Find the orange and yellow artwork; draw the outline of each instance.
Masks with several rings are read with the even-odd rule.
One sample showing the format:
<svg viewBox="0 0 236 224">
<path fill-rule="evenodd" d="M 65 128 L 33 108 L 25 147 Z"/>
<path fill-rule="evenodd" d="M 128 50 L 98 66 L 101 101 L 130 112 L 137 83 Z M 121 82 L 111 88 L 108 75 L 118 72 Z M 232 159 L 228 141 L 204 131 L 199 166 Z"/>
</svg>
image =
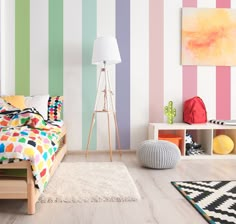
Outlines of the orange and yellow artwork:
<svg viewBox="0 0 236 224">
<path fill-rule="evenodd" d="M 215 9 L 205 8 L 183 8 L 182 11 L 182 65 L 205 65 L 228 66 L 232 66 L 236 65 L 236 9 L 227 9 L 219 8 Z"/>
</svg>

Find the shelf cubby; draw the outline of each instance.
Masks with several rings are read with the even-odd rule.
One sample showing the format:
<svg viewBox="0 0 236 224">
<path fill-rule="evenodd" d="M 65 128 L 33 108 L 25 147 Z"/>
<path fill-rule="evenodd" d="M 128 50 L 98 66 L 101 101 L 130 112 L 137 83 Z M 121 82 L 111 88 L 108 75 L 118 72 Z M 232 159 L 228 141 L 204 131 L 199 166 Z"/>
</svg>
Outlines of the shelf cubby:
<svg viewBox="0 0 236 224">
<path fill-rule="evenodd" d="M 184 123 L 176 123 L 172 124 L 160 123 L 150 123 L 148 131 L 148 139 L 154 139 L 158 140 L 159 135 L 166 134 L 173 134 L 182 138 L 181 142 L 179 146 L 181 152 L 182 158 L 199 158 L 203 159 L 208 158 L 218 158 L 216 159 L 225 158 L 236 158 L 236 126 L 230 126 L 213 124 L 209 123 L 201 124 L 195 124 L 191 125 Z M 225 155 L 213 154 L 213 141 L 214 137 L 221 134 L 223 134 L 228 136 L 232 139 L 234 143 L 234 147 L 233 151 L 229 154 Z M 186 155 L 186 150 L 185 143 L 186 133 L 193 135 L 193 140 L 202 146 L 205 151 L 205 155 L 198 155 L 190 156 Z"/>
</svg>

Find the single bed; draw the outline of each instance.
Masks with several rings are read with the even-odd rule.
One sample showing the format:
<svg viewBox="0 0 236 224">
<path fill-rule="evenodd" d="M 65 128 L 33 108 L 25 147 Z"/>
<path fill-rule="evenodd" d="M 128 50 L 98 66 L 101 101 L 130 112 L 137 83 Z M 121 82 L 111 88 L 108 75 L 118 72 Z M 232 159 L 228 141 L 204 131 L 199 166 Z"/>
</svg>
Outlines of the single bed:
<svg viewBox="0 0 236 224">
<path fill-rule="evenodd" d="M 0 176 L 0 199 L 27 199 L 27 205 L 28 211 L 27 209 L 28 214 L 34 214 L 35 212 L 35 205 L 40 195 L 40 191 L 35 186 L 31 165 L 30 161 L 21 161 L 16 163 L 0 164 L 0 169 L 21 169 L 19 170 L 25 169 L 28 176 L 24 177 L 20 177 Z M 53 165 L 50 169 L 50 175 L 51 177 L 67 152 L 66 141 L 66 132 L 65 127 L 63 131 L 61 134 L 60 146 L 56 154 Z"/>
<path fill-rule="evenodd" d="M 67 152 L 66 141 L 66 130 L 64 126 L 61 126 L 45 122 L 41 115 L 37 111 L 30 109 L 24 109 L 26 110 L 14 112 L 15 114 L 9 118 L 6 116 L 0 116 L 0 195 L 0 199 L 26 199 L 27 201 L 28 214 L 35 214 L 35 205 L 40 195 L 46 186 L 51 177 Z M 33 151 L 36 155 L 31 155 Z M 27 134 L 27 130 L 29 130 L 29 134 Z M 25 137 L 26 141 L 23 141 Z"/>
</svg>

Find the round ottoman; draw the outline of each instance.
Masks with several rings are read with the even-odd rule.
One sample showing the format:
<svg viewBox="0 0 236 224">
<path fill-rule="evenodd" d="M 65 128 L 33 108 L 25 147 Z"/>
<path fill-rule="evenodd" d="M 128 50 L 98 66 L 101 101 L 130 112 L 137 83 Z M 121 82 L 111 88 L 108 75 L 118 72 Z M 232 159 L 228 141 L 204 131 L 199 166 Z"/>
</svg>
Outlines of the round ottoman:
<svg viewBox="0 0 236 224">
<path fill-rule="evenodd" d="M 137 156 L 139 161 L 142 166 L 150 168 L 159 169 L 163 169 L 174 168 L 179 160 L 180 160 L 180 151 L 178 147 L 174 144 L 170 142 L 162 140 L 147 140 L 143 142 L 142 142 L 139 147 L 137 152 Z"/>
</svg>

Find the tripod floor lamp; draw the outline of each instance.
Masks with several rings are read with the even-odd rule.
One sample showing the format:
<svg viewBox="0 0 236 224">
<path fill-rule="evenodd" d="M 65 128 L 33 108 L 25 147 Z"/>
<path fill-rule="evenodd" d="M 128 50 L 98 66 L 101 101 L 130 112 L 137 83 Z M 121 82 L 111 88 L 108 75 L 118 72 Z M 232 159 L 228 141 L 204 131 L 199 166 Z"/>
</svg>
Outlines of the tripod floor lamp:
<svg viewBox="0 0 236 224">
<path fill-rule="evenodd" d="M 118 126 L 116 113 L 115 106 L 113 100 L 114 93 L 113 93 L 111 88 L 110 77 L 108 73 L 108 65 L 120 63 L 121 61 L 118 45 L 115 37 L 98 37 L 94 42 L 93 55 L 92 60 L 92 64 L 101 65 L 102 67 L 100 73 L 98 82 L 96 99 L 90 127 L 87 144 L 86 151 L 86 157 L 87 157 L 92 133 L 96 119 L 96 113 L 106 113 L 107 119 L 108 138 L 110 157 L 111 162 L 112 160 L 112 155 L 111 132 L 111 119 L 114 121 L 117 143 L 120 154 L 121 156 L 120 144 L 120 140 Z M 99 102 L 102 102 L 102 108 L 99 108 Z"/>
</svg>

